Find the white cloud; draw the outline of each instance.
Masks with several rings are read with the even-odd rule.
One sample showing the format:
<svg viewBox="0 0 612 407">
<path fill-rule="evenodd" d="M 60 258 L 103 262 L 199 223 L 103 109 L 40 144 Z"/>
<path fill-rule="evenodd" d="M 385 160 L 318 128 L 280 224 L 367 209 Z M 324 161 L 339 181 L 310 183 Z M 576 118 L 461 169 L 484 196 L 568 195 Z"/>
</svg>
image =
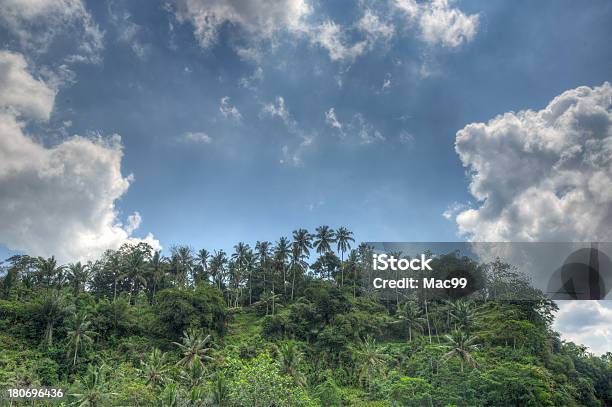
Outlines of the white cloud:
<svg viewBox="0 0 612 407">
<path fill-rule="evenodd" d="M 307 148 L 313 144 L 314 140 L 314 136 L 308 135 L 300 135 L 301 142 L 293 149 L 290 148 L 289 145 L 283 145 L 281 149 L 282 157 L 280 160 L 280 164 L 290 164 L 294 166 L 302 166 L 303 164 L 302 156 L 305 152 Z"/>
<path fill-rule="evenodd" d="M 368 46 L 368 41 L 364 40 L 348 45 L 346 44 L 349 42 L 346 34 L 341 26 L 336 24 L 332 21 L 326 21 L 311 32 L 311 41 L 328 51 L 329 56 L 332 61 L 343 60 L 353 60 L 365 52 Z"/>
<path fill-rule="evenodd" d="M 242 116 L 238 109 L 234 106 L 230 104 L 230 97 L 226 96 L 222 98 L 221 97 L 219 110 L 225 118 L 238 122 L 241 120 Z"/>
<path fill-rule="evenodd" d="M 24 57 L 20 54 L 3 51 L 0 51 L 0 109 L 3 111 L 9 111 L 13 114 L 20 114 L 29 117 L 43 120 L 48 119 L 52 110 L 56 91 L 47 86 L 44 82 L 33 77 L 26 71 L 27 63 Z"/>
<path fill-rule="evenodd" d="M 278 96 L 275 101 L 275 103 L 271 103 L 263 105 L 262 114 L 267 115 L 273 117 L 278 117 L 285 123 L 288 128 L 293 129 L 296 125 L 295 121 L 292 118 L 287 107 L 286 107 L 284 98 L 282 96 Z"/>
<path fill-rule="evenodd" d="M 366 9 L 363 16 L 356 24 L 357 28 L 368 35 L 373 42 L 379 39 L 388 40 L 394 35 L 394 28 L 392 24 L 384 22 L 370 9 Z"/>
<path fill-rule="evenodd" d="M 175 13 L 178 20 L 182 22 L 187 21 L 193 25 L 195 35 L 201 46 L 205 48 L 209 47 L 217 41 L 219 30 L 225 24 L 230 24 L 245 31 L 249 34 L 258 38 L 269 39 L 277 33 L 282 31 L 297 32 L 303 30 L 304 20 L 310 13 L 311 8 L 306 0 L 283 0 L 271 2 L 267 0 L 234 0 L 230 2 L 223 0 L 176 0 L 175 5 Z"/>
<path fill-rule="evenodd" d="M 612 301 L 558 301 L 559 309 L 557 313 L 553 328 L 563 333 L 563 339 L 571 341 L 578 344 L 586 344 L 593 353 L 600 355 L 612 351 Z"/>
<path fill-rule="evenodd" d="M 539 111 L 528 110 L 500 115 L 486 123 L 471 123 L 457 133 L 455 148 L 464 166 L 469 168 L 471 178 L 470 191 L 478 202 L 477 206 L 460 212 L 456 218 L 460 233 L 476 241 L 610 241 L 612 237 L 612 116 L 611 109 L 612 87 L 608 82 L 596 88 L 582 87 L 567 91 L 553 99 L 546 108 Z"/>
<path fill-rule="evenodd" d="M 78 39 L 77 52 L 66 59 L 72 62 L 90 62 L 97 63 L 100 59 L 100 53 L 103 47 L 103 33 L 95 23 L 81 0 L 2 0 L 0 4 L 2 11 L 0 15 L 0 23 L 10 34 L 16 38 L 22 48 L 34 52 L 45 52 L 56 37 L 63 34 L 72 39 Z"/>
<path fill-rule="evenodd" d="M 200 144 L 208 144 L 212 142 L 212 139 L 207 133 L 203 132 L 187 132 L 182 135 L 182 140 L 185 142 Z"/>
<path fill-rule="evenodd" d="M 133 22 L 131 14 L 125 10 L 119 11 L 115 11 L 112 6 L 109 6 L 109 12 L 111 20 L 116 28 L 117 32 L 117 37 L 120 42 L 128 45 L 137 57 L 141 59 L 146 59 L 151 50 L 151 45 L 143 43 L 140 38 L 142 35 L 143 30 L 141 26 Z"/>
<path fill-rule="evenodd" d="M 468 167 L 471 179 L 470 191 L 477 201 L 476 207 L 467 209 L 456 205 L 450 208 L 446 216 L 455 218 L 461 234 L 475 241 L 612 241 L 612 86 L 607 82 L 597 87 L 580 87 L 567 91 L 556 97 L 544 109 L 537 111 L 528 110 L 500 115 L 486 123 L 471 123 L 457 133 L 455 148 L 464 166 Z M 588 345 L 596 354 L 612 350 L 612 312 L 605 301 L 559 302 L 560 308 L 555 325 L 565 339 Z"/>
<path fill-rule="evenodd" d="M 416 0 L 395 0 L 395 4 L 398 9 L 403 12 L 410 22 L 416 22 L 420 30 L 422 39 L 427 43 L 432 45 L 439 44 L 449 47 L 457 47 L 464 43 L 472 40 L 476 35 L 479 23 L 479 14 L 467 15 L 457 8 L 452 7 L 452 1 L 448 0 L 433 0 L 417 4 Z"/>
<path fill-rule="evenodd" d="M 118 218 L 115 203 L 127 190 L 132 178 L 122 176 L 121 171 L 122 150 L 119 136 L 115 135 L 108 139 L 74 136 L 50 148 L 38 143 L 25 133 L 26 119 L 47 119 L 53 107 L 54 91 L 28 73 L 26 63 L 21 55 L 0 51 L 0 65 L 6 73 L 0 80 L 0 141 L 0 242 L 13 250 L 22 250 L 32 255 L 57 256 L 61 262 L 92 258 L 100 255 L 105 249 L 118 247 L 124 242 L 145 240 L 159 249 L 159 242 L 150 234 L 143 239 L 133 238 L 131 234 L 140 223 L 140 215 L 136 213 L 128 219 L 128 224 L 124 228 Z"/>
<path fill-rule="evenodd" d="M 327 111 L 325 113 L 325 122 L 330 126 L 339 130 L 342 130 L 342 125 L 338 120 L 336 116 L 335 109 L 336 108 L 332 107 Z"/>
</svg>

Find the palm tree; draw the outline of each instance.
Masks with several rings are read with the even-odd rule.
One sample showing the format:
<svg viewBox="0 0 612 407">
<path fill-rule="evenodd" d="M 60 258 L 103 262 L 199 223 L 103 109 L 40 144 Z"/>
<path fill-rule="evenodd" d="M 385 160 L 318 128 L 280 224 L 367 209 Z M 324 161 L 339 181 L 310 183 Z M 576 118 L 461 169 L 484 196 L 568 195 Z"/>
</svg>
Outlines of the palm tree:
<svg viewBox="0 0 612 407">
<path fill-rule="evenodd" d="M 104 364 L 97 368 L 93 365 L 88 365 L 85 375 L 80 379 L 76 381 L 75 388 L 76 392 L 68 394 L 76 399 L 74 404 L 80 407 L 90 407 L 107 406 L 109 398 L 115 394 L 110 391 L 110 387 L 107 381 L 107 368 Z"/>
<path fill-rule="evenodd" d="M 380 347 L 377 347 L 376 340 L 368 336 L 364 340 L 359 342 L 357 346 L 351 348 L 355 359 L 356 364 L 358 371 L 358 377 L 359 383 L 368 386 L 376 375 L 382 374 L 384 370 L 386 360 L 388 359 L 388 355 L 382 351 Z"/>
<path fill-rule="evenodd" d="M 213 278 L 213 283 L 217 285 L 220 290 L 225 276 L 225 268 L 227 263 L 227 259 L 226 254 L 223 250 L 218 250 L 220 251 L 215 251 L 211 259 L 209 267 L 210 269 L 210 273 Z"/>
<path fill-rule="evenodd" d="M 267 241 L 257 241 L 255 246 L 256 256 L 259 263 L 259 267 L 263 274 L 263 290 L 266 291 L 266 281 L 267 271 L 269 264 L 269 260 L 271 248 L 271 243 Z"/>
<path fill-rule="evenodd" d="M 178 285 L 184 287 L 188 284 L 188 276 L 192 273 L 194 265 L 194 260 L 192 254 L 192 249 L 188 246 L 175 246 L 171 248 L 171 261 Z"/>
<path fill-rule="evenodd" d="M 145 254 L 140 250 L 134 248 L 128 255 L 124 265 L 123 274 L 118 278 L 125 279 L 130 283 L 129 299 L 130 303 L 134 293 L 138 292 L 141 287 L 146 287 L 147 281 L 145 277 L 146 267 L 146 263 Z"/>
<path fill-rule="evenodd" d="M 156 251 L 153 255 L 149 263 L 150 274 L 152 282 L 150 283 L 152 296 L 152 301 L 154 300 L 157 289 L 162 282 L 166 273 L 166 258 L 161 255 L 161 251 Z"/>
<path fill-rule="evenodd" d="M 352 237 L 353 233 L 344 227 L 340 227 L 336 233 L 337 249 L 341 254 L 341 287 L 344 283 L 344 253 L 351 249 L 351 242 L 354 242 L 354 238 Z"/>
<path fill-rule="evenodd" d="M 180 375 L 182 380 L 186 383 L 190 389 L 192 389 L 199 386 L 203 383 L 206 371 L 205 367 L 199 358 L 196 358 L 191 365 L 187 365 L 183 367 Z"/>
<path fill-rule="evenodd" d="M 288 341 L 279 347 L 278 358 L 278 364 L 281 372 L 293 378 L 294 383 L 299 386 L 303 386 L 306 385 L 306 377 L 299 369 L 302 359 L 302 354 L 295 343 L 292 341 Z"/>
<path fill-rule="evenodd" d="M 36 264 L 38 271 L 40 281 L 48 286 L 48 287 L 62 278 L 61 274 L 64 268 L 63 266 L 58 266 L 56 260 L 53 256 L 47 259 L 39 257 Z"/>
<path fill-rule="evenodd" d="M 196 259 L 199 264 L 198 264 L 202 271 L 202 275 L 200 279 L 202 281 L 206 281 L 208 278 L 208 260 L 210 256 L 210 253 L 205 249 L 200 249 L 196 255 Z"/>
<path fill-rule="evenodd" d="M 281 237 L 277 243 L 275 249 L 275 258 L 278 263 L 282 268 L 283 282 L 283 290 L 285 298 L 287 289 L 286 270 L 287 261 L 291 254 L 291 247 L 289 239 L 285 237 Z"/>
<path fill-rule="evenodd" d="M 73 286 L 75 297 L 80 291 L 84 290 L 86 284 L 90 276 L 91 267 L 88 265 L 84 265 L 80 262 L 69 264 L 67 268 L 68 272 L 67 276 L 69 280 Z"/>
<path fill-rule="evenodd" d="M 291 296 L 291 300 L 295 299 L 294 298 L 294 292 L 295 288 L 296 274 L 297 270 L 301 270 L 302 272 L 306 269 L 307 265 L 303 259 L 303 255 L 301 254 L 299 246 L 295 242 L 292 246 L 291 256 L 290 263 L 289 267 L 292 272 Z"/>
<path fill-rule="evenodd" d="M 93 343 L 93 337 L 96 333 L 89 329 L 91 324 L 86 313 L 82 312 L 78 312 L 74 317 L 71 324 L 68 328 L 67 335 L 69 342 L 69 346 L 74 349 L 73 356 L 73 367 L 76 366 L 77 357 L 79 349 L 83 347 L 84 345 Z"/>
<path fill-rule="evenodd" d="M 61 321 L 65 316 L 69 315 L 73 308 L 71 304 L 69 304 L 65 296 L 62 295 L 61 292 L 56 292 L 46 295 L 43 299 L 37 306 L 37 312 L 42 318 L 45 324 L 45 329 L 44 338 L 49 346 L 52 344 L 53 338 L 53 333 L 55 325 Z"/>
<path fill-rule="evenodd" d="M 165 381 L 165 375 L 169 370 L 166 359 L 167 355 L 155 347 L 147 356 L 146 360 L 141 361 L 142 368 L 141 370 L 144 374 L 146 378 L 146 384 L 153 387 L 155 386 L 162 385 Z"/>
<path fill-rule="evenodd" d="M 464 363 L 466 363 L 472 367 L 476 367 L 478 366 L 475 360 L 469 353 L 478 350 L 478 345 L 475 344 L 477 338 L 476 336 L 472 336 L 465 332 L 456 329 L 451 335 L 445 335 L 446 345 L 450 347 L 450 351 L 441 358 L 444 363 L 454 357 L 459 358 L 462 374 L 464 371 Z"/>
<path fill-rule="evenodd" d="M 473 325 L 478 314 L 477 311 L 470 302 L 461 300 L 455 302 L 447 301 L 448 312 L 450 317 L 456 322 L 455 329 L 462 329 L 467 332 L 471 331 Z"/>
<path fill-rule="evenodd" d="M 190 329 L 183 333 L 182 343 L 172 342 L 181 349 L 183 353 L 183 358 L 176 364 L 191 367 L 197 358 L 200 362 L 214 360 L 209 354 L 213 351 L 212 338 L 210 334 L 203 338 L 203 334 L 200 330 Z"/>
<path fill-rule="evenodd" d="M 335 241 L 335 231 L 325 224 L 316 228 L 315 240 L 314 240 L 313 244 L 316 249 L 317 253 L 322 254 L 332 251 L 331 246 Z"/>
<path fill-rule="evenodd" d="M 423 329 L 423 324 L 426 320 L 420 316 L 417 307 L 411 302 L 405 302 L 399 306 L 397 314 L 398 320 L 395 322 L 406 324 L 408 329 L 409 337 L 409 343 L 412 339 L 412 330 L 416 329 L 420 331 Z"/>
<path fill-rule="evenodd" d="M 251 250 L 248 244 L 242 243 L 244 242 L 240 242 L 233 247 L 235 251 L 232 255 L 232 259 L 234 260 L 235 264 L 236 271 L 235 276 L 238 278 L 234 278 L 235 284 L 235 288 L 237 289 L 240 283 L 242 277 L 247 268 L 248 258 L 249 253 Z M 249 283 L 249 306 L 252 302 L 252 285 L 250 280 Z"/>
<path fill-rule="evenodd" d="M 258 301 L 253 304 L 266 304 L 266 315 L 268 315 L 270 308 L 272 311 L 272 315 L 274 315 L 275 311 L 275 305 L 276 301 L 280 298 L 280 294 L 274 294 L 273 291 L 264 291 L 261 295 L 259 301 Z"/>
</svg>

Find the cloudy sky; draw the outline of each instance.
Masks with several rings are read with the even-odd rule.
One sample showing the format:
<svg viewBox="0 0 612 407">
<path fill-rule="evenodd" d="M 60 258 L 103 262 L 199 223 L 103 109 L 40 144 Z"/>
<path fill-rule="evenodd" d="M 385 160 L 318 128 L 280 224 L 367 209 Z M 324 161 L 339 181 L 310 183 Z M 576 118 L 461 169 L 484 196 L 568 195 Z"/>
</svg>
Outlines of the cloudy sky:
<svg viewBox="0 0 612 407">
<path fill-rule="evenodd" d="M 0 0 L 0 258 L 14 252 L 56 256 L 65 261 L 95 256 L 128 240 L 145 240 L 160 248 L 183 242 L 195 248 L 229 248 L 238 241 L 274 240 L 298 227 L 348 226 L 360 241 L 446 241 L 450 240 L 567 241 L 612 240 L 612 136 L 611 123 L 612 5 L 609 1 L 550 1 L 532 2 L 365 0 L 352 3 L 305 0 L 190 0 L 162 1 Z M 595 351 L 612 350 L 612 305 L 564 303 L 556 325 L 569 337 L 591 345 Z M 576 329 L 577 308 L 591 316 Z"/>
</svg>

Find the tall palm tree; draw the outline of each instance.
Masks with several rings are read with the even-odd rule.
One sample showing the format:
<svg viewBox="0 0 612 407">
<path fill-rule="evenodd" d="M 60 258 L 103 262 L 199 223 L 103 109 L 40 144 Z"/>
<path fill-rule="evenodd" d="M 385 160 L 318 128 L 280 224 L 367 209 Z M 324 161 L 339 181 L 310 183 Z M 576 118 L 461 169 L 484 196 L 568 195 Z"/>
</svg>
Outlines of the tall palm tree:
<svg viewBox="0 0 612 407">
<path fill-rule="evenodd" d="M 335 231 L 325 224 L 316 228 L 315 238 L 313 244 L 316 249 L 317 253 L 322 254 L 332 251 L 331 246 L 335 241 Z"/>
<path fill-rule="evenodd" d="M 125 279 L 130 283 L 129 300 L 131 301 L 133 294 L 138 292 L 141 287 L 146 287 L 147 281 L 145 275 L 147 265 L 145 255 L 141 250 L 134 249 L 128 254 L 123 267 L 123 273 L 120 277 L 120 279 Z"/>
<path fill-rule="evenodd" d="M 183 245 L 181 246 L 175 246 L 171 248 L 171 261 L 177 282 L 179 286 L 184 287 L 188 285 L 189 277 L 192 273 L 194 266 L 194 261 L 192 253 L 192 249 L 188 246 Z"/>
<path fill-rule="evenodd" d="M 147 356 L 146 359 L 141 361 L 141 370 L 145 376 L 147 385 L 153 387 L 161 385 L 165 382 L 165 376 L 170 369 L 167 363 L 167 355 L 155 347 Z"/>
<path fill-rule="evenodd" d="M 283 283 L 283 291 L 286 301 L 287 285 L 286 272 L 287 266 L 287 262 L 291 254 L 291 245 L 289 239 L 285 237 L 281 237 L 277 243 L 274 251 L 275 255 L 275 259 L 278 264 L 282 269 Z"/>
<path fill-rule="evenodd" d="M 69 346 L 74 349 L 73 353 L 73 367 L 76 366 L 78 352 L 84 345 L 93 343 L 93 337 L 96 333 L 90 329 L 91 323 L 88 318 L 88 315 L 84 312 L 79 312 L 74 315 L 73 319 L 67 330 L 67 335 L 69 342 Z"/>
<path fill-rule="evenodd" d="M 234 274 L 239 278 L 234 278 L 235 284 L 235 289 L 238 289 L 242 276 L 244 276 L 247 269 L 249 252 L 251 251 L 249 245 L 242 242 L 239 242 L 234 248 L 235 252 L 231 255 L 235 263 L 236 272 L 238 272 Z M 252 285 L 250 280 L 249 283 L 249 306 L 252 302 Z"/>
<path fill-rule="evenodd" d="M 198 264 L 199 267 L 201 267 L 202 275 L 200 279 L 202 281 L 206 281 L 208 278 L 208 263 L 210 255 L 210 253 L 205 249 L 200 249 L 197 254 L 196 256 L 196 260 Z"/>
<path fill-rule="evenodd" d="M 255 304 L 266 304 L 266 315 L 268 315 L 270 308 L 272 312 L 272 315 L 274 315 L 276 301 L 280 298 L 280 294 L 274 294 L 273 291 L 265 291 L 261 293 L 260 298 Z"/>
<path fill-rule="evenodd" d="M 476 367 L 478 366 L 475 360 L 470 353 L 479 349 L 477 343 L 476 345 L 477 337 L 473 336 L 463 331 L 457 330 L 450 335 L 445 335 L 446 344 L 451 350 L 442 357 L 442 361 L 445 362 L 456 356 L 460 360 L 461 372 L 464 373 L 464 363 L 466 363 L 472 367 Z"/>
<path fill-rule="evenodd" d="M 40 282 L 47 285 L 49 287 L 60 280 L 61 280 L 61 274 L 65 266 L 58 265 L 56 260 L 53 255 L 52 257 L 46 259 L 42 257 L 39 257 L 36 264 L 38 270 L 39 278 Z"/>
<path fill-rule="evenodd" d="M 164 279 L 166 273 L 167 259 L 161 255 L 161 251 L 156 251 L 153 255 L 148 265 L 150 272 L 151 281 L 146 285 L 150 286 L 152 295 L 152 301 L 154 301 L 155 296 L 157 289 L 162 283 Z"/>
<path fill-rule="evenodd" d="M 90 364 L 87 368 L 86 374 L 75 382 L 75 392 L 68 394 L 75 399 L 74 405 L 85 407 L 92 407 L 107 406 L 111 396 L 116 395 L 110 391 L 110 386 L 107 379 L 108 368 L 104 365 L 97 367 Z"/>
<path fill-rule="evenodd" d="M 212 338 L 211 335 L 206 335 L 205 338 L 200 330 L 190 329 L 183 333 L 182 343 L 172 342 L 181 349 L 183 353 L 183 358 L 176 365 L 188 366 L 191 367 L 197 358 L 200 362 L 213 360 L 210 354 L 213 350 Z"/>
<path fill-rule="evenodd" d="M 425 319 L 421 317 L 415 304 L 409 301 L 400 305 L 398 309 L 397 316 L 398 320 L 396 322 L 405 324 L 408 329 L 409 337 L 409 342 L 411 342 L 413 329 L 419 330 L 419 331 L 423 330 L 423 323 L 425 323 Z"/>
<path fill-rule="evenodd" d="M 306 270 L 307 264 L 303 259 L 304 255 L 302 253 L 299 245 L 295 241 L 292 245 L 291 258 L 289 267 L 292 272 L 291 296 L 291 300 L 293 300 L 294 296 L 296 276 L 297 270 L 303 272 Z"/>
<path fill-rule="evenodd" d="M 313 236 L 305 229 L 299 229 L 293 231 L 293 244 L 297 246 L 301 257 L 302 256 L 309 257 L 310 253 L 309 249 L 312 248 L 312 242 Z"/>
<path fill-rule="evenodd" d="M 460 300 L 455 302 L 447 301 L 448 312 L 450 317 L 455 323 L 455 329 L 462 329 L 467 332 L 471 331 L 476 318 L 478 314 L 478 310 L 474 307 L 472 303 L 464 300 Z"/>
<path fill-rule="evenodd" d="M 255 247 L 256 255 L 259 265 L 261 271 L 263 275 L 263 290 L 266 291 L 266 279 L 269 266 L 269 261 L 271 249 L 271 243 L 267 241 L 257 241 Z"/>
<path fill-rule="evenodd" d="M 341 255 L 341 287 L 344 283 L 344 253 L 351 249 L 351 242 L 354 242 L 353 233 L 344 227 L 340 227 L 336 232 L 337 249 Z"/>
<path fill-rule="evenodd" d="M 357 346 L 352 347 L 352 352 L 354 356 L 356 366 L 358 370 L 358 382 L 366 387 L 369 386 L 375 376 L 383 373 L 388 355 L 376 344 L 376 340 L 368 336 L 357 344 Z"/>
<path fill-rule="evenodd" d="M 289 341 L 280 346 L 277 360 L 281 372 L 291 377 L 296 385 L 301 386 L 306 386 L 306 377 L 300 370 L 300 366 L 302 362 L 302 354 L 295 343 L 294 341 Z"/>
<path fill-rule="evenodd" d="M 54 327 L 58 323 L 65 317 L 71 313 L 73 306 L 69 304 L 65 296 L 60 293 L 62 292 L 52 292 L 54 293 L 47 294 L 37 306 L 37 312 L 41 317 L 45 324 L 45 329 L 44 338 L 49 346 L 52 344 Z"/>
<path fill-rule="evenodd" d="M 213 279 L 213 283 L 220 289 L 222 288 L 222 284 L 225 277 L 225 271 L 227 263 L 227 259 L 226 254 L 223 250 L 219 250 L 214 252 L 209 265 L 210 273 Z"/>
<path fill-rule="evenodd" d="M 75 297 L 80 291 L 84 290 L 86 284 L 90 276 L 91 267 L 88 265 L 84 265 L 80 262 L 68 264 L 67 271 L 67 276 L 69 280 L 73 286 Z"/>
</svg>

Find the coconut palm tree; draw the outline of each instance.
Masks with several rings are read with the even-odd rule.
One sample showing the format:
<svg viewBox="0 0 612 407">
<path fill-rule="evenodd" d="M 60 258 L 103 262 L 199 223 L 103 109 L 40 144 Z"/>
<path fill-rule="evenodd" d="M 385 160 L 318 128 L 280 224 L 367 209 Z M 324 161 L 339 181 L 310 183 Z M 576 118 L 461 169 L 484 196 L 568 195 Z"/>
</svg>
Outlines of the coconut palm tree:
<svg viewBox="0 0 612 407">
<path fill-rule="evenodd" d="M 384 372 L 384 369 L 388 355 L 376 344 L 376 340 L 368 336 L 356 345 L 351 348 L 355 361 L 355 365 L 358 370 L 358 382 L 366 387 L 370 385 L 375 376 L 380 375 Z"/>
<path fill-rule="evenodd" d="M 280 346 L 277 360 L 281 372 L 293 378 L 294 383 L 299 386 L 306 386 L 306 377 L 300 370 L 300 366 L 302 362 L 302 354 L 295 343 L 292 341 L 288 341 Z"/>
<path fill-rule="evenodd" d="M 396 323 L 401 323 L 405 324 L 408 329 L 409 336 L 409 342 L 411 342 L 413 329 L 421 331 L 423 330 L 423 323 L 425 323 L 425 319 L 421 317 L 415 304 L 409 301 L 400 305 L 397 312 L 397 319 Z"/>
<path fill-rule="evenodd" d="M 447 301 L 448 312 L 450 317 L 455 323 L 455 329 L 462 329 L 467 332 L 470 332 L 476 319 L 478 315 L 478 310 L 474 307 L 473 303 L 464 300 L 460 300 L 455 302 Z"/>
<path fill-rule="evenodd" d="M 75 350 L 70 352 L 73 354 L 73 367 L 76 366 L 78 351 L 86 345 L 93 343 L 93 337 L 96 333 L 89 329 L 91 325 L 87 314 L 81 311 L 75 314 L 73 319 L 67 330 L 67 335 L 70 348 Z"/>
<path fill-rule="evenodd" d="M 307 265 L 303 258 L 304 256 L 301 251 L 300 247 L 295 241 L 292 245 L 292 249 L 291 254 L 290 263 L 289 267 L 292 272 L 291 295 L 291 300 L 293 300 L 294 296 L 296 276 L 297 271 L 299 270 L 303 273 L 306 269 Z"/>
<path fill-rule="evenodd" d="M 165 376 L 170 369 L 167 363 L 167 355 L 155 347 L 147 356 L 146 359 L 141 361 L 141 372 L 145 375 L 147 385 L 153 387 L 161 385 L 165 382 Z"/>
<path fill-rule="evenodd" d="M 202 274 L 201 278 L 198 279 L 201 281 L 207 281 L 208 279 L 208 263 L 210 255 L 210 254 L 207 249 L 202 249 L 200 250 L 199 250 L 196 256 L 196 260 L 198 264 L 198 265 L 201 269 Z"/>
<path fill-rule="evenodd" d="M 344 227 L 340 227 L 336 232 L 337 249 L 341 255 L 341 287 L 344 283 L 344 253 L 351 249 L 351 242 L 354 242 L 354 238 L 352 237 L 353 233 Z"/>
<path fill-rule="evenodd" d="M 36 309 L 37 314 L 41 317 L 45 324 L 44 338 L 49 346 L 53 343 L 53 334 L 55 325 L 72 312 L 73 306 L 69 303 L 64 295 L 60 292 L 54 292 L 46 295 L 41 302 L 37 304 Z"/>
<path fill-rule="evenodd" d="M 271 243 L 267 241 L 257 241 L 255 247 L 256 256 L 259 264 L 259 267 L 262 273 L 263 277 L 263 290 L 266 291 L 266 282 L 267 274 L 269 266 L 269 261 L 271 249 Z"/>
<path fill-rule="evenodd" d="M 145 255 L 142 251 L 135 248 L 136 249 L 130 251 L 125 261 L 122 275 L 119 277 L 128 281 L 130 285 L 129 300 L 131 303 L 132 296 L 142 287 L 146 287 L 147 281 L 145 275 L 147 265 Z"/>
<path fill-rule="evenodd" d="M 234 289 L 239 289 L 240 281 L 247 271 L 249 253 L 251 252 L 249 245 L 242 242 L 239 242 L 234 248 L 235 252 L 231 255 L 234 262 L 235 269 L 234 278 L 235 285 Z M 252 302 L 252 284 L 249 280 L 249 306 Z M 236 303 L 238 298 L 236 295 Z"/>
<path fill-rule="evenodd" d="M 188 246 L 183 245 L 181 246 L 175 246 L 171 248 L 171 260 L 172 268 L 176 278 L 176 282 L 179 286 L 184 287 L 188 285 L 189 277 L 192 273 L 194 266 L 194 261 L 192 253 L 192 249 Z"/>
<path fill-rule="evenodd" d="M 154 301 L 155 296 L 157 289 L 162 283 L 166 274 L 167 268 L 167 259 L 161 255 L 161 251 L 156 251 L 153 255 L 148 265 L 150 272 L 151 281 L 147 285 L 151 286 L 152 301 Z"/>
<path fill-rule="evenodd" d="M 256 304 L 254 305 L 261 304 L 266 304 L 266 314 L 267 316 L 271 308 L 272 314 L 272 315 L 275 313 L 276 303 L 280 297 L 280 294 L 274 294 L 273 291 L 264 291 L 261 295 L 259 300 L 253 304 Z"/>
<path fill-rule="evenodd" d="M 478 346 L 475 342 L 477 341 L 477 337 L 460 330 L 455 330 L 451 335 L 445 335 L 446 344 L 451 350 L 442 357 L 442 361 L 445 362 L 454 357 L 459 358 L 462 374 L 464 371 L 464 364 L 466 363 L 473 368 L 478 366 L 475 360 L 469 353 L 478 350 Z"/>
<path fill-rule="evenodd" d="M 75 263 L 67 265 L 67 277 L 74 289 L 75 297 L 81 291 L 83 291 L 88 280 L 90 276 L 91 269 L 89 265 L 84 265 L 80 262 Z"/>
<path fill-rule="evenodd" d="M 53 255 L 52 257 L 46 259 L 42 257 L 39 257 L 36 263 L 36 266 L 38 270 L 39 281 L 49 287 L 55 283 L 61 283 L 62 273 L 64 266 L 58 265 L 56 260 Z"/>
<path fill-rule="evenodd" d="M 213 283 L 220 289 L 222 288 L 222 284 L 225 277 L 225 272 L 227 263 L 227 259 L 226 254 L 223 250 L 219 250 L 214 252 L 209 265 L 210 273 L 213 279 Z"/>
<path fill-rule="evenodd" d="M 335 241 L 335 231 L 325 224 L 316 228 L 315 238 L 313 244 L 316 249 L 317 253 L 322 254 L 332 251 L 331 246 Z"/>
<path fill-rule="evenodd" d="M 183 333 L 182 343 L 172 342 L 181 349 L 183 353 L 183 358 L 176 364 L 179 365 L 191 367 L 197 358 L 200 362 L 214 360 L 209 354 L 213 351 L 212 339 L 211 335 L 206 335 L 205 338 L 200 330 L 190 329 Z"/>
<path fill-rule="evenodd" d="M 75 391 L 68 395 L 74 398 L 74 405 L 85 407 L 92 407 L 107 406 L 110 398 L 116 394 L 111 392 L 107 377 L 108 368 L 104 365 L 97 367 L 93 365 L 88 365 L 85 375 L 76 381 L 75 386 Z"/>
<path fill-rule="evenodd" d="M 289 239 L 285 237 L 281 237 L 277 243 L 274 251 L 275 255 L 275 259 L 278 264 L 282 269 L 283 283 L 283 292 L 286 300 L 287 288 L 287 281 L 286 276 L 287 262 L 291 254 L 291 245 Z"/>
</svg>

